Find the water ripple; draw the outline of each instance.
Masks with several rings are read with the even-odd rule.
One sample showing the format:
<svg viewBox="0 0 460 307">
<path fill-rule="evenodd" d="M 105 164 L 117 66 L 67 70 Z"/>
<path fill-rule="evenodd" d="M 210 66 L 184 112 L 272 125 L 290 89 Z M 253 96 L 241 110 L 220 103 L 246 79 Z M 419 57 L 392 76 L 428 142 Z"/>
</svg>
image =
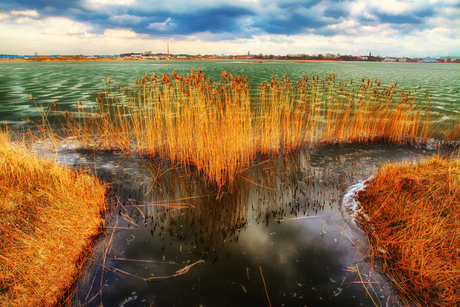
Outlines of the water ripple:
<svg viewBox="0 0 460 307">
<path fill-rule="evenodd" d="M 460 65 L 435 64 L 392 63 L 330 62 L 295 62 L 285 61 L 262 62 L 208 61 L 181 61 L 165 62 L 143 61 L 109 61 L 105 62 L 46 62 L 42 63 L 16 62 L 0 62 L 0 105 L 1 119 L 10 122 L 16 121 L 25 116 L 39 116 L 38 111 L 29 108 L 35 104 L 29 100 L 31 93 L 38 104 L 48 104 L 55 101 L 64 106 L 72 106 L 80 100 L 87 100 L 89 91 L 93 97 L 104 90 L 102 79 L 111 78 L 113 86 L 134 87 L 136 79 L 141 79 L 144 74 L 152 75 L 153 71 L 160 76 L 164 73 L 170 75 L 173 71 L 184 76 L 193 69 L 197 71 L 200 67 L 213 81 L 219 80 L 223 69 L 230 74 L 247 76 L 254 90 L 263 81 L 268 81 L 273 74 L 279 80 L 286 74 L 293 82 L 305 76 L 317 76 L 324 78 L 335 73 L 336 79 L 348 82 L 352 78 L 358 82 L 363 77 L 381 81 L 382 87 L 397 83 L 397 88 L 406 90 L 421 87 L 418 92 L 421 98 L 427 91 L 432 95 L 431 100 L 439 104 L 440 109 L 447 104 L 457 107 L 460 89 Z"/>
</svg>

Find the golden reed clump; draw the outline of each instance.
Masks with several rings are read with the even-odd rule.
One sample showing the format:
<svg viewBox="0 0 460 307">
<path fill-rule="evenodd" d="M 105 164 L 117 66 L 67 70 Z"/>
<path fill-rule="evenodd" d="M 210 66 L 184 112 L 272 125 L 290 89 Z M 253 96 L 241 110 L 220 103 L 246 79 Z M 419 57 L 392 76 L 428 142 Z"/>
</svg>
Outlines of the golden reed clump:
<svg viewBox="0 0 460 307">
<path fill-rule="evenodd" d="M 76 140 L 79 147 L 100 150 L 136 151 L 139 155 L 162 158 L 175 164 L 194 165 L 211 183 L 221 187 L 226 184 L 231 184 L 237 175 L 252 164 L 258 157 L 282 154 L 302 147 L 315 146 L 325 143 L 341 143 L 384 141 L 399 143 L 424 142 L 435 135 L 441 139 L 449 141 L 457 141 L 460 135 L 459 118 L 450 118 L 448 114 L 435 113 L 428 96 L 420 101 L 416 99 L 416 89 L 407 93 L 396 90 L 396 84 L 382 88 L 379 81 L 362 80 L 361 84 L 337 82 L 334 75 L 321 80 L 316 76 L 311 79 L 304 77 L 294 83 L 285 76 L 279 81 L 272 77 L 269 83 L 264 82 L 253 92 L 246 77 L 234 76 L 224 71 L 217 85 L 199 69 L 195 74 L 193 70 L 184 77 L 173 72 L 169 78 L 165 73 L 160 79 L 156 74 L 138 80 L 134 89 L 117 87 L 116 91 L 104 81 L 104 92 L 98 94 L 97 103 L 77 104 L 78 112 L 62 111 L 58 108 L 47 109 L 39 126 L 51 128 L 47 118 L 50 111 L 62 116 L 58 118 L 64 126 L 64 136 Z M 55 135 L 49 131 L 48 137 Z"/>
</svg>

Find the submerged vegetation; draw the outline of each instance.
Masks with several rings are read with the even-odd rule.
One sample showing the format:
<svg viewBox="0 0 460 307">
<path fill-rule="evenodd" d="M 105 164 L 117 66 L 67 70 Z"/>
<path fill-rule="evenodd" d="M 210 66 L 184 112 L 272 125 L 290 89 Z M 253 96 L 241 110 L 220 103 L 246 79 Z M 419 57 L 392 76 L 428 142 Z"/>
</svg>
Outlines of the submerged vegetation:
<svg viewBox="0 0 460 307">
<path fill-rule="evenodd" d="M 105 203 L 105 185 L 82 171 L 78 171 L 63 167 L 52 161 L 43 161 L 22 149 L 14 148 L 10 145 L 6 135 L 0 130 L 0 306 L 54 306 L 79 275 L 83 261 L 83 257 L 89 250 L 93 238 L 100 233 L 103 222 L 102 213 Z"/>
<path fill-rule="evenodd" d="M 375 262 L 390 279 L 402 295 L 414 302 L 416 306 L 458 306 L 460 300 L 460 160 L 456 159 L 448 161 L 436 157 L 414 164 L 408 163 L 396 164 L 390 163 L 383 166 L 363 191 L 357 195 L 363 209 L 362 220 L 368 236 L 372 251 L 372 257 Z"/>
<path fill-rule="evenodd" d="M 211 183 L 221 187 L 226 184 L 232 184 L 236 176 L 262 156 L 271 156 L 289 152 L 305 146 L 312 147 L 327 143 L 340 144 L 344 143 L 386 141 L 398 143 L 424 143 L 434 136 L 445 141 L 457 141 L 460 136 L 459 117 L 451 118 L 444 109 L 435 112 L 428 93 L 420 100 L 415 91 L 396 90 L 396 84 L 381 88 L 380 82 L 363 79 L 357 85 L 352 80 L 347 84 L 336 80 L 334 75 L 321 80 L 316 76 L 303 78 L 294 83 L 285 76 L 279 81 L 272 77 L 270 83 L 262 83 L 254 92 L 246 79 L 223 72 L 221 80 L 216 84 L 199 69 L 195 74 L 193 70 L 185 78 L 173 73 L 170 79 L 165 73 L 160 81 L 154 73 L 150 78 L 147 74 L 131 89 L 119 87 L 113 89 L 109 78 L 104 82 L 105 90 L 99 93 L 95 103 L 77 103 L 78 112 L 60 109 L 56 102 L 43 110 L 43 121 L 36 124 L 51 139 L 61 136 L 76 142 L 75 146 L 86 149 L 132 151 L 142 156 L 158 157 L 175 165 L 194 165 Z M 51 111 L 60 123 L 50 123 Z M 63 126 L 62 134 L 57 133 L 56 124 Z"/>
</svg>

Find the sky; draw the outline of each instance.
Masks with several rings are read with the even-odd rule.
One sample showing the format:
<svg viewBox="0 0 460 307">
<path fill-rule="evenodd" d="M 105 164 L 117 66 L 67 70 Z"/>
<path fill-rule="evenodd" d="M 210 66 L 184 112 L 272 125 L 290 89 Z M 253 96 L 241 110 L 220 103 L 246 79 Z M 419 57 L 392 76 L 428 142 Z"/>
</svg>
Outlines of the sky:
<svg viewBox="0 0 460 307">
<path fill-rule="evenodd" d="M 166 53 L 168 41 L 171 54 L 214 54 L 218 55 L 259 54 L 269 55 L 306 54 L 311 55 L 328 53 L 346 55 L 375 55 L 397 57 L 425 57 L 460 56 L 460 0 L 233 0 L 229 1 L 207 0 L 24 0 L 18 1 L 0 0 L 0 54 L 69 54 L 100 55 L 151 51 L 155 53 Z"/>
</svg>

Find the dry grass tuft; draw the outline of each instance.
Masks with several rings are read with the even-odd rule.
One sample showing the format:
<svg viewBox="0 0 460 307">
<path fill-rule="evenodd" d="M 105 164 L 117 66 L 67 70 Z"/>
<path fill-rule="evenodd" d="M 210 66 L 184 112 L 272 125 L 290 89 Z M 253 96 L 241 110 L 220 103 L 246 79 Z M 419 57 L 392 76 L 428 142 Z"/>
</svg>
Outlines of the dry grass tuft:
<svg viewBox="0 0 460 307">
<path fill-rule="evenodd" d="M 100 233 L 103 220 L 101 216 L 105 203 L 105 185 L 82 171 L 76 171 L 63 167 L 52 161 L 43 161 L 21 149 L 12 148 L 5 134 L 0 130 L 0 306 L 53 306 L 72 284 L 79 273 L 84 255 L 89 251 L 93 238 Z"/>
<path fill-rule="evenodd" d="M 391 163 L 384 165 L 358 196 L 364 212 L 362 220 L 372 248 L 372 257 L 392 281 L 401 294 L 419 306 L 458 306 L 460 302 L 460 160 L 444 160 L 437 157 L 414 164 L 408 163 L 395 164 Z"/>
</svg>

